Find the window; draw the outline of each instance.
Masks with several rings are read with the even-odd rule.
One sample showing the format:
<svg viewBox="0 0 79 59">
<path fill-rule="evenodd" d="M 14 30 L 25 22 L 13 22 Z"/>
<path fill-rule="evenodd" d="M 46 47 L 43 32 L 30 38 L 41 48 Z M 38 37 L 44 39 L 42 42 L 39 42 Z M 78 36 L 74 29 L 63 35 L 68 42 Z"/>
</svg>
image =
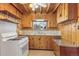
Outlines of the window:
<svg viewBox="0 0 79 59">
<path fill-rule="evenodd" d="M 33 21 L 33 29 L 36 30 L 46 30 L 47 26 L 47 21 L 45 20 L 37 20 L 39 19 Z"/>
</svg>

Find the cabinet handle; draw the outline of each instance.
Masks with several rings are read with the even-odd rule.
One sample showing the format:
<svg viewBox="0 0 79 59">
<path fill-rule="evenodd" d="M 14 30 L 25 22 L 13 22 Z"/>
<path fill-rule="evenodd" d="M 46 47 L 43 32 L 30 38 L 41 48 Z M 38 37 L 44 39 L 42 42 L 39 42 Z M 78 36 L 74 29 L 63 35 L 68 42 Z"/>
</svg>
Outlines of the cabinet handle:
<svg viewBox="0 0 79 59">
<path fill-rule="evenodd" d="M 60 18 L 62 15 L 63 14 L 60 14 Z"/>
<path fill-rule="evenodd" d="M 39 40 L 41 39 L 40 37 Z"/>
</svg>

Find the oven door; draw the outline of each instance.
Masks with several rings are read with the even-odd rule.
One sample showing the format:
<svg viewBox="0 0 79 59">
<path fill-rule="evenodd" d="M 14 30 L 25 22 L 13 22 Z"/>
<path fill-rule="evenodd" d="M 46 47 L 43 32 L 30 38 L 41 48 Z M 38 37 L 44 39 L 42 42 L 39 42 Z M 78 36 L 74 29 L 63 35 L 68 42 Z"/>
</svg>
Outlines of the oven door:
<svg viewBox="0 0 79 59">
<path fill-rule="evenodd" d="M 20 46 L 21 52 L 22 50 L 22 55 L 26 55 L 24 54 L 28 55 L 29 47 L 29 43 L 25 41 L 26 42 L 23 42 Z"/>
</svg>

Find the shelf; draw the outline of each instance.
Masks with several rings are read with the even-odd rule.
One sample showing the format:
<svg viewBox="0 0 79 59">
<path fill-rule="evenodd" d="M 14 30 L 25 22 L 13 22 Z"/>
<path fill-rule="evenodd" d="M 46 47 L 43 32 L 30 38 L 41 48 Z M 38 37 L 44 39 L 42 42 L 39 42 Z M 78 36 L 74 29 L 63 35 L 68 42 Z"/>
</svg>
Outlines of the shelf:
<svg viewBox="0 0 79 59">
<path fill-rule="evenodd" d="M 19 23 L 18 19 L 16 19 L 5 14 L 1 13 L 0 14 L 0 19 L 1 21 L 5 21 L 14 23 L 18 24 Z"/>
</svg>

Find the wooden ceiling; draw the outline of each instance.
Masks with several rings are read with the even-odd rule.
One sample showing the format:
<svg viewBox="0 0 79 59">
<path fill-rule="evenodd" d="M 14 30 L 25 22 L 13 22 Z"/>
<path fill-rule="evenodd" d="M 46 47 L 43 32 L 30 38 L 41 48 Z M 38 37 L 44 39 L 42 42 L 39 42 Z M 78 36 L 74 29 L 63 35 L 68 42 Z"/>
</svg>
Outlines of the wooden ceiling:
<svg viewBox="0 0 79 59">
<path fill-rule="evenodd" d="M 34 11 L 32 11 L 32 8 L 30 7 L 29 6 L 30 3 L 23 3 L 25 4 L 17 3 L 12 3 L 12 5 L 18 9 L 22 14 L 28 14 L 34 12 L 37 13 L 37 12 L 44 13 L 51 13 L 52 12 L 53 13 L 59 5 L 59 3 L 51 3 L 47 4 L 47 7 L 46 8 L 42 7 L 40 8 L 42 9 L 38 8 Z"/>
</svg>

